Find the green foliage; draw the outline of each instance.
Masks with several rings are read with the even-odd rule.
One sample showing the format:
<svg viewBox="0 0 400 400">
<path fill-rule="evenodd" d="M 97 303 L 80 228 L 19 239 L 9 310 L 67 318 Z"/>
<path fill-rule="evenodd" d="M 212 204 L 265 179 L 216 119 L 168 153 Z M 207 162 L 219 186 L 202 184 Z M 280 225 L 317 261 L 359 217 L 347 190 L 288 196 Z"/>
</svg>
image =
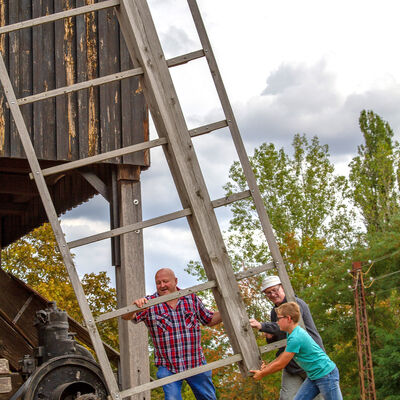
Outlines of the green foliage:
<svg viewBox="0 0 400 400">
<path fill-rule="evenodd" d="M 367 111 L 363 110 L 360 115 L 359 122 L 360 128 L 364 138 L 364 143 L 358 147 L 358 156 L 354 158 L 350 164 L 350 181 L 352 186 L 354 202 L 361 212 L 368 232 L 371 233 L 382 230 L 382 226 L 388 222 L 392 216 L 399 211 L 398 201 L 399 175 L 400 177 L 399 162 L 399 146 L 397 142 L 393 142 L 393 132 L 388 123 L 384 121 L 376 114 L 372 111 Z"/>
<path fill-rule="evenodd" d="M 380 344 L 380 349 L 373 352 L 375 381 L 377 390 L 377 398 L 389 400 L 400 400 L 400 334 L 398 329 L 388 333 L 386 329 L 381 328 L 374 330 L 374 335 L 379 338 Z"/>
<path fill-rule="evenodd" d="M 334 173 L 327 146 L 321 145 L 316 137 L 309 142 L 305 136 L 296 135 L 293 142 L 293 151 L 290 155 L 282 149 L 277 150 L 273 144 L 264 144 L 255 150 L 251 162 L 283 257 L 296 293 L 308 302 L 328 353 L 340 369 L 342 390 L 346 399 L 359 399 L 355 326 L 351 269 L 352 261 L 373 259 L 377 261 L 366 277 L 368 285 L 385 272 L 399 270 L 400 254 L 399 248 L 400 220 L 393 218 L 397 211 L 398 185 L 396 179 L 398 172 L 398 153 L 391 141 L 392 133 L 390 127 L 371 112 L 361 112 L 360 127 L 366 143 L 359 147 L 359 154 L 351 163 L 351 190 L 347 179 Z M 270 258 L 252 201 L 248 199 L 236 203 L 231 207 L 233 214 L 228 235 L 228 245 L 235 271 L 267 262 Z M 367 291 L 368 312 L 371 330 L 381 329 L 394 332 L 394 327 L 399 325 L 399 299 L 385 288 L 384 282 L 376 280 L 373 289 Z M 239 284 L 249 315 L 259 320 L 269 319 L 270 306 L 259 293 L 260 278 L 253 278 Z M 225 187 L 227 195 L 247 188 L 240 165 L 235 162 L 230 171 L 230 180 Z M 239 388 L 232 382 L 236 394 L 245 389 L 249 398 L 256 398 L 261 392 L 264 397 L 272 397 L 256 386 L 241 382 Z M 193 261 L 186 270 L 202 280 L 206 278 L 200 264 Z M 396 391 L 382 379 L 378 384 L 380 393 L 395 395 Z M 373 334 L 371 340 L 373 351 L 379 354 L 386 346 Z M 361 225 L 356 223 L 358 215 L 362 215 L 366 226 L 365 230 L 376 235 L 363 236 Z M 229 387 L 226 374 L 219 374 L 219 387 Z M 380 358 L 374 357 L 377 367 L 384 364 L 386 353 Z M 389 287 L 395 288 L 400 285 L 396 278 Z M 279 390 L 279 380 L 275 380 L 274 389 Z M 231 370 L 228 379 L 235 373 Z M 371 244 L 365 249 L 365 243 Z M 378 211 L 371 214 L 370 210 Z"/>
<path fill-rule="evenodd" d="M 251 161 L 267 211 L 277 239 L 281 243 L 292 239 L 300 244 L 297 249 L 301 254 L 303 247 L 338 244 L 348 246 L 354 239 L 352 224 L 353 213 L 348 206 L 349 189 L 345 177 L 334 175 L 334 167 L 329 158 L 328 146 L 320 144 L 315 136 L 310 142 L 305 136 L 295 135 L 293 143 L 293 156 L 288 155 L 283 149 L 277 150 L 273 144 L 263 144 L 255 151 Z M 234 203 L 231 208 L 234 216 L 231 221 L 229 242 L 236 264 L 245 259 L 247 265 L 263 263 L 268 260 L 269 254 L 252 201 L 249 199 Z M 230 170 L 230 181 L 225 187 L 228 194 L 246 189 L 245 179 L 240 164 L 234 163 Z"/>
</svg>

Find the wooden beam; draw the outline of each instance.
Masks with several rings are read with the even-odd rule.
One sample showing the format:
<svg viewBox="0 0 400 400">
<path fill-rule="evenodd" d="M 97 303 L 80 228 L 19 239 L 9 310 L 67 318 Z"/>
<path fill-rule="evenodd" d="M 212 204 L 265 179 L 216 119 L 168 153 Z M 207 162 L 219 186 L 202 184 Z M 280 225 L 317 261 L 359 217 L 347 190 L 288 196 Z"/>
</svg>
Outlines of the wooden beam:
<svg viewBox="0 0 400 400">
<path fill-rule="evenodd" d="M 286 345 L 287 340 L 285 339 L 266 345 L 262 346 L 259 347 L 261 353 L 263 354 L 270 351 L 278 349 L 282 347 L 285 347 Z"/>
<path fill-rule="evenodd" d="M 107 0 L 98 3 L 76 8 L 57 13 L 52 14 L 37 18 L 13 24 L 0 27 L 0 34 L 7 33 L 22 29 L 36 26 L 56 21 L 62 19 L 71 17 L 104 9 L 114 7 L 120 4 L 119 0 Z"/>
<path fill-rule="evenodd" d="M 17 99 L 17 101 L 20 106 L 62 95 L 102 85 L 109 83 L 118 81 L 143 74 L 143 69 L 139 67 L 133 69 L 127 70 L 82 82 L 66 86 L 61 87 L 32 95 Z M 194 52 L 189 53 L 167 60 L 168 66 L 173 67 L 186 63 L 204 56 L 203 50 L 199 50 Z"/>
<path fill-rule="evenodd" d="M 187 216 L 191 214 L 191 210 L 185 209 L 172 213 L 168 214 L 141 222 L 139 222 L 122 227 L 114 229 L 74 241 L 68 242 L 68 246 L 70 249 L 92 243 L 98 241 L 113 237 L 127 233 L 163 223 Z"/>
<path fill-rule="evenodd" d="M 270 263 L 264 264 L 260 266 L 252 268 L 242 272 L 235 274 L 236 279 L 239 280 L 254 276 L 255 275 L 262 273 L 275 268 L 275 264 L 272 262 Z"/>
<path fill-rule="evenodd" d="M 68 163 L 53 167 L 41 170 L 44 177 L 53 174 L 67 171 L 107 160 L 124 155 L 148 149 L 162 145 L 167 144 L 167 140 L 165 138 L 161 138 L 145 142 L 110 151 L 90 157 L 74 161 Z M 32 172 L 29 176 L 33 178 Z"/>
<path fill-rule="evenodd" d="M 70 249 L 106 239 L 111 238 L 130 232 L 143 229 L 149 227 L 167 222 L 187 216 L 191 215 L 192 213 L 190 209 L 184 209 L 158 217 L 113 229 L 97 234 L 73 241 L 67 243 Z M 215 200 L 210 204 L 215 208 L 230 204 L 235 201 L 247 198 L 250 194 L 248 191 L 238 193 L 219 199 Z"/>
<path fill-rule="evenodd" d="M 93 188 L 97 190 L 98 193 L 102 195 L 104 199 L 105 199 L 109 202 L 110 201 L 110 197 L 108 191 L 107 185 L 93 172 L 88 170 L 86 171 L 82 170 L 78 172 L 87 180 L 87 181 Z"/>
<path fill-rule="evenodd" d="M 228 122 L 226 120 L 222 120 L 214 123 L 209 124 L 196 128 L 189 130 L 189 133 L 191 137 L 195 137 L 201 135 L 209 133 L 212 131 L 216 130 L 221 129 L 228 126 Z"/>
<path fill-rule="evenodd" d="M 148 390 L 154 389 L 179 380 L 185 379 L 192 376 L 209 371 L 229 365 L 238 362 L 242 361 L 243 357 L 239 354 L 235 354 L 235 355 L 198 367 L 181 372 L 165 378 L 158 379 L 150 383 L 146 384 L 130 389 L 121 392 L 120 394 L 122 399 L 123 399 L 134 394 L 138 394 Z"/>
<path fill-rule="evenodd" d="M 150 371 L 147 329 L 145 325 L 128 323 L 120 318 L 118 322 L 118 327 L 121 359 L 120 364 L 121 388 L 122 390 L 148 383 L 150 379 Z M 121 265 L 116 267 L 117 306 L 124 307 L 131 303 L 133 299 L 145 297 L 145 274 L 144 261 L 143 232 L 128 232 L 120 237 L 120 247 Z M 124 178 L 118 180 L 118 200 L 119 218 L 121 226 L 133 224 L 142 221 L 142 206 L 140 180 L 137 180 L 137 172 L 135 167 L 130 166 L 130 180 L 126 170 L 128 166 L 123 166 L 123 172 L 119 177 Z M 140 396 L 133 397 L 129 400 L 150 400 L 150 390 Z"/>
<path fill-rule="evenodd" d="M 107 160 L 136 152 L 167 144 L 168 142 L 166 138 L 159 138 L 146 142 L 140 143 L 122 148 L 114 150 L 93 156 L 63 164 L 47 168 L 42 170 L 43 176 L 48 176 L 53 174 L 60 173 L 90 165 L 96 163 L 102 162 Z M 189 134 L 193 137 L 205 134 L 227 126 L 227 121 L 223 120 L 196 128 L 189 131 Z M 29 175 L 32 180 L 33 178 L 32 172 Z"/>
<path fill-rule="evenodd" d="M 204 283 L 169 294 L 152 299 L 141 308 L 131 304 L 120 309 L 105 313 L 96 318 L 96 323 L 97 323 L 123 315 L 132 312 L 136 312 L 149 307 L 175 299 L 185 296 L 189 294 L 196 293 L 200 291 L 208 290 L 217 287 L 216 282 L 214 281 L 209 281 Z M 269 263 L 235 274 L 235 280 L 241 280 L 253 276 L 274 268 L 275 267 L 273 263 Z"/>
<path fill-rule="evenodd" d="M 216 287 L 216 281 L 210 281 L 205 283 L 204 283 L 172 293 L 165 295 L 149 300 L 144 307 L 140 308 L 135 305 L 129 305 L 120 309 L 105 313 L 96 318 L 96 323 L 100 322 L 117 317 L 123 315 L 127 313 L 134 312 L 162 303 L 184 296 L 204 290 L 210 289 Z"/>
</svg>

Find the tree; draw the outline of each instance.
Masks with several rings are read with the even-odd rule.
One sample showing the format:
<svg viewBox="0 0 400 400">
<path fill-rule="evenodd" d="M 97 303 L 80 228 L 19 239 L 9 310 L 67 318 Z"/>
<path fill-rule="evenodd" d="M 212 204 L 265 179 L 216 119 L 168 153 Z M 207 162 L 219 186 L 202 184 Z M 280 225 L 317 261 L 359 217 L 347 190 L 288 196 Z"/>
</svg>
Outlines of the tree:
<svg viewBox="0 0 400 400">
<path fill-rule="evenodd" d="M 13 274 L 25 282 L 43 296 L 51 301 L 56 301 L 58 307 L 67 311 L 70 316 L 79 322 L 83 321 L 79 306 L 60 253 L 50 224 L 45 224 L 1 250 L 1 265 L 4 270 Z M 110 279 L 104 272 L 84 274 L 81 281 L 91 309 L 95 316 L 108 311 L 112 311 L 116 306 L 116 290 L 110 286 Z M 118 348 L 118 336 L 117 321 L 113 319 L 98 326 L 102 339 L 115 348 Z"/>
<path fill-rule="evenodd" d="M 348 206 L 350 194 L 346 177 L 334 175 L 334 167 L 329 158 L 328 146 L 320 144 L 316 136 L 310 142 L 305 135 L 295 135 L 293 142 L 293 156 L 288 155 L 283 149 L 277 150 L 273 144 L 264 144 L 255 150 L 251 162 L 272 225 L 283 255 L 289 263 L 288 268 L 292 271 L 308 268 L 309 257 L 313 252 L 329 245 L 338 245 L 348 247 L 354 240 L 354 228 L 352 224 L 353 215 Z M 265 263 L 269 258 L 269 252 L 262 233 L 252 200 L 248 199 L 233 204 L 231 208 L 233 215 L 229 230 L 229 246 L 234 255 L 235 264 L 240 264 L 245 261 L 246 265 Z M 230 181 L 224 186 L 228 194 L 246 189 L 246 183 L 240 166 L 236 161 L 230 169 Z"/>
<path fill-rule="evenodd" d="M 398 203 L 399 197 L 398 193 L 400 173 L 399 166 L 399 146 L 397 142 L 393 142 L 393 132 L 389 124 L 372 111 L 367 111 L 363 110 L 360 115 L 359 122 L 360 128 L 364 138 L 364 143 L 358 147 L 358 156 L 353 159 L 350 164 L 350 180 L 352 188 L 354 201 L 356 205 L 360 209 L 366 228 L 367 232 L 371 233 L 382 230 L 382 226 L 388 223 L 391 217 L 399 211 L 399 207 Z"/>
</svg>

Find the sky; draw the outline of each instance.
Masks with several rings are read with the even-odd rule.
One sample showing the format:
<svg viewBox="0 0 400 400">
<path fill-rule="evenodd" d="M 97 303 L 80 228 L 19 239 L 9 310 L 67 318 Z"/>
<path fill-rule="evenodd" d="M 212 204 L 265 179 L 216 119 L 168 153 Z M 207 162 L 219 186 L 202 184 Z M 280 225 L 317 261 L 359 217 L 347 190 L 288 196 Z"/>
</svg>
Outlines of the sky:
<svg viewBox="0 0 400 400">
<path fill-rule="evenodd" d="M 277 147 L 289 151 L 295 133 L 306 134 L 309 139 L 316 135 L 322 144 L 328 144 L 332 160 L 338 174 L 347 174 L 349 161 L 357 154 L 357 146 L 363 142 L 358 125 L 359 112 L 364 109 L 372 110 L 389 123 L 399 139 L 400 117 L 400 58 L 398 50 L 400 4 L 395 0 L 346 0 L 292 0 L 282 1 L 260 0 L 197 0 L 247 151 L 249 155 L 264 142 L 272 142 Z M 180 287 L 190 287 L 197 281 L 183 270 L 190 260 L 200 260 L 186 220 L 178 220 L 144 230 L 146 290 L 149 294 L 155 290 L 154 273 L 159 267 L 170 267 L 176 271 Z M 189 129 L 224 119 L 205 59 L 200 59 L 182 66 L 170 69 L 186 120 Z M 166 59 L 202 48 L 201 47 L 185 0 L 150 0 L 149 4 L 165 54 Z M 228 169 L 237 158 L 229 133 L 226 129 L 196 138 L 193 142 L 212 200 L 224 196 L 223 186 L 228 180 Z M 142 192 L 143 220 L 182 209 L 161 149 L 151 149 L 151 167 L 142 174 Z M 109 230 L 108 203 L 97 195 L 94 199 L 62 216 L 62 225 L 68 241 Z M 114 276 L 110 252 L 110 241 L 104 241 L 73 249 L 79 274 L 106 270 L 114 283 Z M 223 232 L 228 229 L 230 214 L 228 209 L 217 209 L 216 213 Z M 158 135 L 151 127 L 151 139 Z"/>
</svg>

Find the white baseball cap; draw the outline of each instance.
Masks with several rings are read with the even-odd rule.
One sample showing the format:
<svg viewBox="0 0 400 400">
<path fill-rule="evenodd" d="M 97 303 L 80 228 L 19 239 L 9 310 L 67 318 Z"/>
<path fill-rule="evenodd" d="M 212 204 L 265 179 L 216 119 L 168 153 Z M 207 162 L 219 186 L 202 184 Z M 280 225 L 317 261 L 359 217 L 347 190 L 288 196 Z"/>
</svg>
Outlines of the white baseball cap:
<svg viewBox="0 0 400 400">
<path fill-rule="evenodd" d="M 261 290 L 263 293 L 267 288 L 281 284 L 280 278 L 277 276 L 268 276 L 262 281 Z"/>
</svg>

